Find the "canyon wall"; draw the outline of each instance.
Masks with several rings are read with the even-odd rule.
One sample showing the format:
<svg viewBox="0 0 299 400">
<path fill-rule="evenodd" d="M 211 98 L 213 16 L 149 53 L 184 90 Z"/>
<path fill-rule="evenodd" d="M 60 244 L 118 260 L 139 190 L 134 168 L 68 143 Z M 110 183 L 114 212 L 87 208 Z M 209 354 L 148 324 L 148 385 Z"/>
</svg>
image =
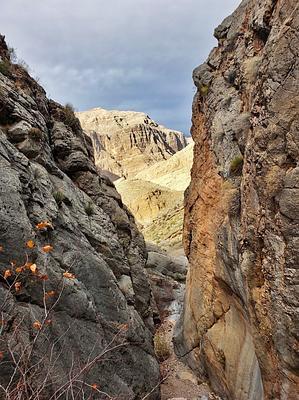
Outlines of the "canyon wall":
<svg viewBox="0 0 299 400">
<path fill-rule="evenodd" d="M 112 183 L 98 172 L 93 160 L 92 142 L 84 133 L 70 106 L 64 107 L 47 98 L 44 90 L 33 80 L 22 66 L 10 62 L 10 53 L 2 35 L 0 37 L 0 318 L 0 398 L 5 398 L 4 388 L 11 392 L 16 388 L 20 399 L 38 398 L 45 399 L 74 396 L 104 399 L 110 396 L 125 399 L 160 398 L 157 387 L 160 377 L 152 341 L 153 322 L 151 289 L 144 269 L 147 255 L 143 238 L 137 229 L 132 215 L 123 204 Z"/>
<path fill-rule="evenodd" d="M 298 399 L 298 340 L 299 184 L 298 158 L 299 154 L 299 21 L 298 2 L 294 0 L 244 0 L 235 12 L 214 31 L 219 45 L 213 49 L 207 61 L 194 70 L 193 77 L 197 92 L 194 98 L 192 134 L 195 144 L 191 183 L 186 193 L 185 206 L 184 247 L 190 263 L 183 315 L 176 329 L 175 340 L 176 352 L 204 379 L 209 381 L 212 387 L 223 399 L 238 400 L 285 399 Z"/>
</svg>

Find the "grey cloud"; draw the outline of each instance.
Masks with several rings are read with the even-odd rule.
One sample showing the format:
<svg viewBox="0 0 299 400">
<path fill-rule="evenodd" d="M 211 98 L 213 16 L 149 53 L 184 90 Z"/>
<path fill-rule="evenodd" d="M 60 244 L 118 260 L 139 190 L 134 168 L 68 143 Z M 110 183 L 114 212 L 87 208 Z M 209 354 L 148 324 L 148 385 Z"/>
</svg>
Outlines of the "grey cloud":
<svg viewBox="0 0 299 400">
<path fill-rule="evenodd" d="M 192 69 L 202 62 L 216 43 L 212 35 L 214 28 L 239 4 L 239 0 L 112 0 L 25 0 L 2 0 L 0 20 L 1 33 L 5 34 L 10 44 L 17 48 L 18 55 L 25 60 L 40 78 L 48 93 L 54 99 L 63 103 L 71 102 L 78 111 L 98 106 L 117 109 L 133 109 L 146 112 L 159 122 L 170 127 L 188 132 L 190 127 L 191 105 L 193 94 Z"/>
</svg>

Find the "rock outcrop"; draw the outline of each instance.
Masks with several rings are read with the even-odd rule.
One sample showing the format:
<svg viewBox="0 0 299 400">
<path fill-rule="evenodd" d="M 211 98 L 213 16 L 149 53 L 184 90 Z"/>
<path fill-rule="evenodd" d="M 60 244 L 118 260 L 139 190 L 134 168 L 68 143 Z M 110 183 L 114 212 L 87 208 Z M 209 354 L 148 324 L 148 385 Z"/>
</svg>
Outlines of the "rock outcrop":
<svg viewBox="0 0 299 400">
<path fill-rule="evenodd" d="M 209 380 L 213 388 L 222 398 L 231 400 L 298 399 L 298 266 L 299 158 L 299 13 L 298 2 L 294 0 L 244 0 L 234 14 L 226 19 L 215 31 L 219 46 L 213 49 L 206 63 L 195 69 L 193 76 L 197 91 L 194 98 L 192 134 L 195 144 L 191 183 L 187 191 L 185 208 L 184 247 L 190 263 L 183 316 L 176 330 L 176 350 L 201 377 Z"/>
<path fill-rule="evenodd" d="M 147 243 L 148 257 L 146 265 L 147 271 L 151 284 L 156 306 L 155 312 L 156 312 L 157 321 L 162 323 L 166 320 L 176 321 L 180 314 L 182 307 L 185 290 L 185 285 L 187 269 L 187 258 L 182 254 L 171 254 L 152 244 Z"/>
<path fill-rule="evenodd" d="M 84 130 L 91 138 L 94 146 L 95 162 L 98 167 L 114 180 L 118 177 L 133 177 L 137 172 L 150 165 L 159 161 L 167 159 L 187 145 L 187 141 L 184 135 L 180 132 L 171 130 L 160 125 L 153 121 L 150 117 L 143 113 L 130 111 L 110 111 L 99 108 L 76 113 Z"/>
<path fill-rule="evenodd" d="M 184 191 L 190 183 L 190 174 L 193 158 L 193 144 L 189 144 L 186 148 L 178 152 L 168 159 L 156 163 L 151 166 L 136 173 L 135 178 L 127 179 L 122 178 L 115 181 L 115 185 L 123 200 L 135 217 L 146 240 L 156 244 L 164 248 L 182 247 L 182 238 L 184 207 Z"/>
<path fill-rule="evenodd" d="M 1 390 L 8 385 L 12 391 L 15 383 L 19 394 L 26 387 L 27 392 L 22 399 L 28 399 L 41 388 L 38 398 L 49 399 L 56 389 L 61 394 L 68 383 L 68 398 L 79 390 L 95 390 L 94 399 L 108 398 L 104 391 L 114 398 L 141 399 L 148 393 L 148 398 L 158 399 L 159 371 L 153 348 L 151 331 L 153 327 L 151 290 L 145 273 L 146 251 L 143 238 L 136 228 L 132 215 L 125 207 L 111 182 L 98 173 L 94 163 L 91 140 L 83 133 L 80 124 L 70 107 L 64 107 L 46 98 L 44 91 L 21 66 L 11 64 L 7 47 L 1 35 L 0 40 L 0 268 L 0 385 L 0 398 L 7 398 Z M 24 375 L 20 367 L 27 368 Z"/>
</svg>

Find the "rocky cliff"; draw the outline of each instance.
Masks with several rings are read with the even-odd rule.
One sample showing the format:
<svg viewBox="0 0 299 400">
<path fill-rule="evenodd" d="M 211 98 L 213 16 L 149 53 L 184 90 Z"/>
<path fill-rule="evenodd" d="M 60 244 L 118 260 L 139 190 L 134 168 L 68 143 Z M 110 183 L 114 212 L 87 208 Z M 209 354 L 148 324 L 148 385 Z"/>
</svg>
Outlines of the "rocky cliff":
<svg viewBox="0 0 299 400">
<path fill-rule="evenodd" d="M 175 341 L 177 353 L 186 360 L 201 377 L 209 380 L 214 390 L 226 400 L 298 399 L 298 290 L 298 252 L 299 170 L 298 166 L 299 146 L 298 132 L 299 122 L 299 15 L 298 2 L 294 0 L 244 0 L 234 14 L 226 19 L 215 31 L 219 46 L 213 49 L 207 61 L 194 71 L 193 78 L 198 91 L 194 97 L 192 134 L 195 144 L 191 183 L 187 192 L 185 207 L 184 246 L 190 263 L 183 315 L 177 328 Z"/>
<path fill-rule="evenodd" d="M 122 177 L 132 177 L 144 168 L 158 161 L 167 159 L 187 145 L 187 140 L 181 132 L 171 130 L 160 125 L 153 121 L 150 117 L 143 113 L 130 111 L 110 111 L 99 108 L 76 113 L 84 130 L 91 138 L 94 146 L 95 160 L 96 165 L 103 171 L 107 171 L 109 176 L 113 178 Z"/>
<path fill-rule="evenodd" d="M 113 185 L 98 173 L 94 164 L 91 140 L 83 132 L 70 106 L 64 107 L 48 99 L 44 91 L 21 66 L 12 64 L 7 46 L 2 35 L 0 41 L 0 271 L 0 371 L 0 398 L 12 398 L 17 390 L 19 399 L 86 398 L 94 391 L 93 399 L 108 398 L 141 399 L 147 394 L 147 398 L 159 399 L 159 392 L 155 387 L 159 380 L 159 369 L 153 350 L 151 330 L 153 326 L 151 290 L 144 270 L 146 255 L 144 242 L 135 225 L 133 217 L 123 204 Z"/>
</svg>

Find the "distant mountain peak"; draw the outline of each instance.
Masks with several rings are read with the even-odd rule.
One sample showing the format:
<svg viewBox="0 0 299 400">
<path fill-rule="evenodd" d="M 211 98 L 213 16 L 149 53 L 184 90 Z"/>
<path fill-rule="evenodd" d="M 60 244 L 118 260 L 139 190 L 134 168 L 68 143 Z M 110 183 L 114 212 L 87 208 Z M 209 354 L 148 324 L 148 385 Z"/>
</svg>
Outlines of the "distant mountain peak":
<svg viewBox="0 0 299 400">
<path fill-rule="evenodd" d="M 146 113 L 134 111 L 128 111 L 108 110 L 99 107 L 86 111 L 76 113 L 84 130 L 91 138 L 94 146 L 95 160 L 96 164 L 100 169 L 105 171 L 110 175 L 121 177 L 132 177 L 147 167 L 159 161 L 165 160 L 169 158 L 178 151 L 186 147 L 188 143 L 187 139 L 182 132 L 169 129 L 159 124 L 150 118 Z"/>
</svg>

